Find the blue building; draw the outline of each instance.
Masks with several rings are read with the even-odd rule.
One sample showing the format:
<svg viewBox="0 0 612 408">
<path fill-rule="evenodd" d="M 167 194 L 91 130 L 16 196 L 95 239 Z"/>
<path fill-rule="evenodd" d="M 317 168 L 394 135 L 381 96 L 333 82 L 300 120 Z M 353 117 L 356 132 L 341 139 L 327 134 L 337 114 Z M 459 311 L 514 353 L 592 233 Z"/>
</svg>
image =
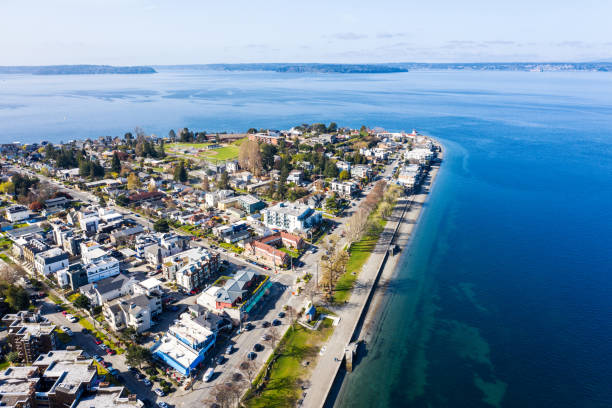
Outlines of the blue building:
<svg viewBox="0 0 612 408">
<path fill-rule="evenodd" d="M 183 313 L 175 324 L 169 327 L 168 331 L 159 341 L 155 343 L 151 350 L 154 357 L 162 361 L 180 373 L 186 376 L 191 376 L 199 364 L 203 362 L 209 350 L 215 345 L 217 329 L 205 316 L 196 317 L 188 313 Z"/>
</svg>

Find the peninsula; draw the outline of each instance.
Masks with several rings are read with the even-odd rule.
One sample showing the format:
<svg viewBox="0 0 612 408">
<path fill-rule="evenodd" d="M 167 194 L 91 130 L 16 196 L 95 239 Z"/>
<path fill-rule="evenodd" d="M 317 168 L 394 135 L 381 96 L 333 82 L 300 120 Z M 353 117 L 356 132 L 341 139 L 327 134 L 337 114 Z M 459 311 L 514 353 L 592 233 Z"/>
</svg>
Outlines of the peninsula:
<svg viewBox="0 0 612 408">
<path fill-rule="evenodd" d="M 44 75 L 86 75 L 109 74 L 151 74 L 156 73 L 155 69 L 147 66 L 119 66 L 97 65 L 52 65 L 50 66 L 0 66 L 0 74 L 21 74 Z"/>
<path fill-rule="evenodd" d="M 43 390 L 57 371 L 71 376 L 71 386 L 88 391 L 70 394 L 68 403 L 107 406 L 105 401 L 120 398 L 146 405 L 193 406 L 205 402 L 222 406 L 322 406 L 338 372 L 351 369 L 359 346 L 380 279 L 389 279 L 424 202 L 440 162 L 441 146 L 433 139 L 415 132 L 392 132 L 364 126 L 358 129 L 314 122 L 283 130 L 252 128 L 238 135 L 183 128 L 162 138 L 138 130 L 119 136 L 73 141 L 57 145 L 46 142 L 1 144 L 1 256 L 4 321 L 10 328 L 6 361 L 23 363 L 18 375 L 25 383 L 40 382 L 40 388 L 23 387 L 19 398 L 56 402 L 57 394 Z M 42 364 L 58 367 L 39 376 L 29 368 Z M 90 389 L 91 382 L 109 384 L 105 387 Z M 8 390 L 0 386 L 0 398 L 8 397 Z"/>
</svg>

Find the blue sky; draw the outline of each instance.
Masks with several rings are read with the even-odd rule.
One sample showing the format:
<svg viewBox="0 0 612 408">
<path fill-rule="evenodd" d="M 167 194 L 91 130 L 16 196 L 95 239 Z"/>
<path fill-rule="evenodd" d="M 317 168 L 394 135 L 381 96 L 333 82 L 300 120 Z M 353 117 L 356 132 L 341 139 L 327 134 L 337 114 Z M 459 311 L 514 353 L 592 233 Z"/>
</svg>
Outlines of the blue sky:
<svg viewBox="0 0 612 408">
<path fill-rule="evenodd" d="M 335 62 L 339 63 L 378 62 L 526 61 L 577 61 L 612 60 L 612 1 L 606 0 L 418 0 L 391 1 L 387 0 L 268 1 L 150 0 L 0 0 L 0 65 L 76 64 L 81 63 L 125 65 L 144 64 L 179 64 L 251 62 Z"/>
</svg>

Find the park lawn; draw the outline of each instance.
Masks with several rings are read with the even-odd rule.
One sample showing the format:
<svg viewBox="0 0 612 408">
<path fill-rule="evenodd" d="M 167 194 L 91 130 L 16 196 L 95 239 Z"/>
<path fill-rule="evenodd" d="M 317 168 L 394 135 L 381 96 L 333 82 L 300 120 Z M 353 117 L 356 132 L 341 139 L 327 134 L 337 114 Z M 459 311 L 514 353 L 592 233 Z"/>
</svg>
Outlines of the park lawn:
<svg viewBox="0 0 612 408">
<path fill-rule="evenodd" d="M 236 159 L 239 154 L 239 146 L 235 145 L 229 145 L 216 149 L 207 151 L 199 154 L 209 161 L 220 162 Z"/>
<path fill-rule="evenodd" d="M 335 287 L 334 298 L 334 303 L 343 303 L 348 300 L 354 284 L 363 266 L 368 260 L 370 255 L 374 250 L 380 235 L 385 226 L 387 221 L 382 218 L 377 220 L 380 226 L 380 232 L 373 235 L 367 235 L 360 240 L 352 244 L 349 250 L 350 256 L 347 265 L 346 271 L 338 280 Z"/>
<path fill-rule="evenodd" d="M 165 147 L 171 150 L 183 149 L 194 148 L 196 149 L 205 148 L 213 143 L 192 143 L 176 142 L 178 143 L 173 143 L 165 145 Z"/>
<path fill-rule="evenodd" d="M 297 380 L 306 376 L 310 368 L 314 366 L 320 347 L 329 337 L 333 331 L 331 321 L 326 319 L 317 331 L 310 331 L 295 323 L 293 330 L 289 329 L 277 348 L 284 350 L 280 357 L 275 361 L 272 367 L 268 384 L 259 395 L 250 396 L 248 392 L 244 402 L 246 406 L 251 408 L 276 407 L 293 407 L 301 395 L 301 389 L 297 384 Z M 263 367 L 255 382 L 256 384 L 263 376 L 265 370 Z M 305 360 L 310 360 L 309 366 L 305 367 L 301 364 Z"/>
<path fill-rule="evenodd" d="M 10 367 L 11 363 L 8 361 L 4 361 L 0 363 L 0 371 L 2 371 L 9 367 Z"/>
</svg>

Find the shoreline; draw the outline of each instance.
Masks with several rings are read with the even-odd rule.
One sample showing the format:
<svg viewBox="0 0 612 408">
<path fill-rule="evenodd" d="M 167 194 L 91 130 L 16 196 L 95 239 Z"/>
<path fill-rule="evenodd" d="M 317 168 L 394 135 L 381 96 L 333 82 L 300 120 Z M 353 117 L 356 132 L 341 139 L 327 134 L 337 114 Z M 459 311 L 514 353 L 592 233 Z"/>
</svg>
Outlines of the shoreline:
<svg viewBox="0 0 612 408">
<path fill-rule="evenodd" d="M 373 320 L 378 314 L 386 290 L 380 290 L 394 277 L 398 262 L 402 257 L 402 253 L 391 255 L 387 249 L 396 244 L 400 246 L 403 253 L 410 245 L 414 228 L 420 220 L 423 208 L 429 196 L 442 162 L 432 165 L 427 177 L 417 193 L 402 197 L 396 205 L 388 223 L 389 231 L 383 231 L 373 252 L 361 271 L 355 284 L 349 302 L 345 307 L 349 309 L 355 309 L 349 317 L 345 317 L 328 342 L 327 357 L 319 360 L 310 377 L 311 386 L 305 392 L 302 406 L 313 407 L 333 407 L 335 403 L 347 372 L 344 367 L 344 348 L 352 341 L 362 340 L 372 326 Z M 434 138 L 435 144 L 441 148 L 439 158 L 444 159 L 444 146 Z M 331 355 L 342 357 L 334 359 L 334 363 L 330 362 Z M 358 353 L 355 358 L 359 359 Z"/>
</svg>

